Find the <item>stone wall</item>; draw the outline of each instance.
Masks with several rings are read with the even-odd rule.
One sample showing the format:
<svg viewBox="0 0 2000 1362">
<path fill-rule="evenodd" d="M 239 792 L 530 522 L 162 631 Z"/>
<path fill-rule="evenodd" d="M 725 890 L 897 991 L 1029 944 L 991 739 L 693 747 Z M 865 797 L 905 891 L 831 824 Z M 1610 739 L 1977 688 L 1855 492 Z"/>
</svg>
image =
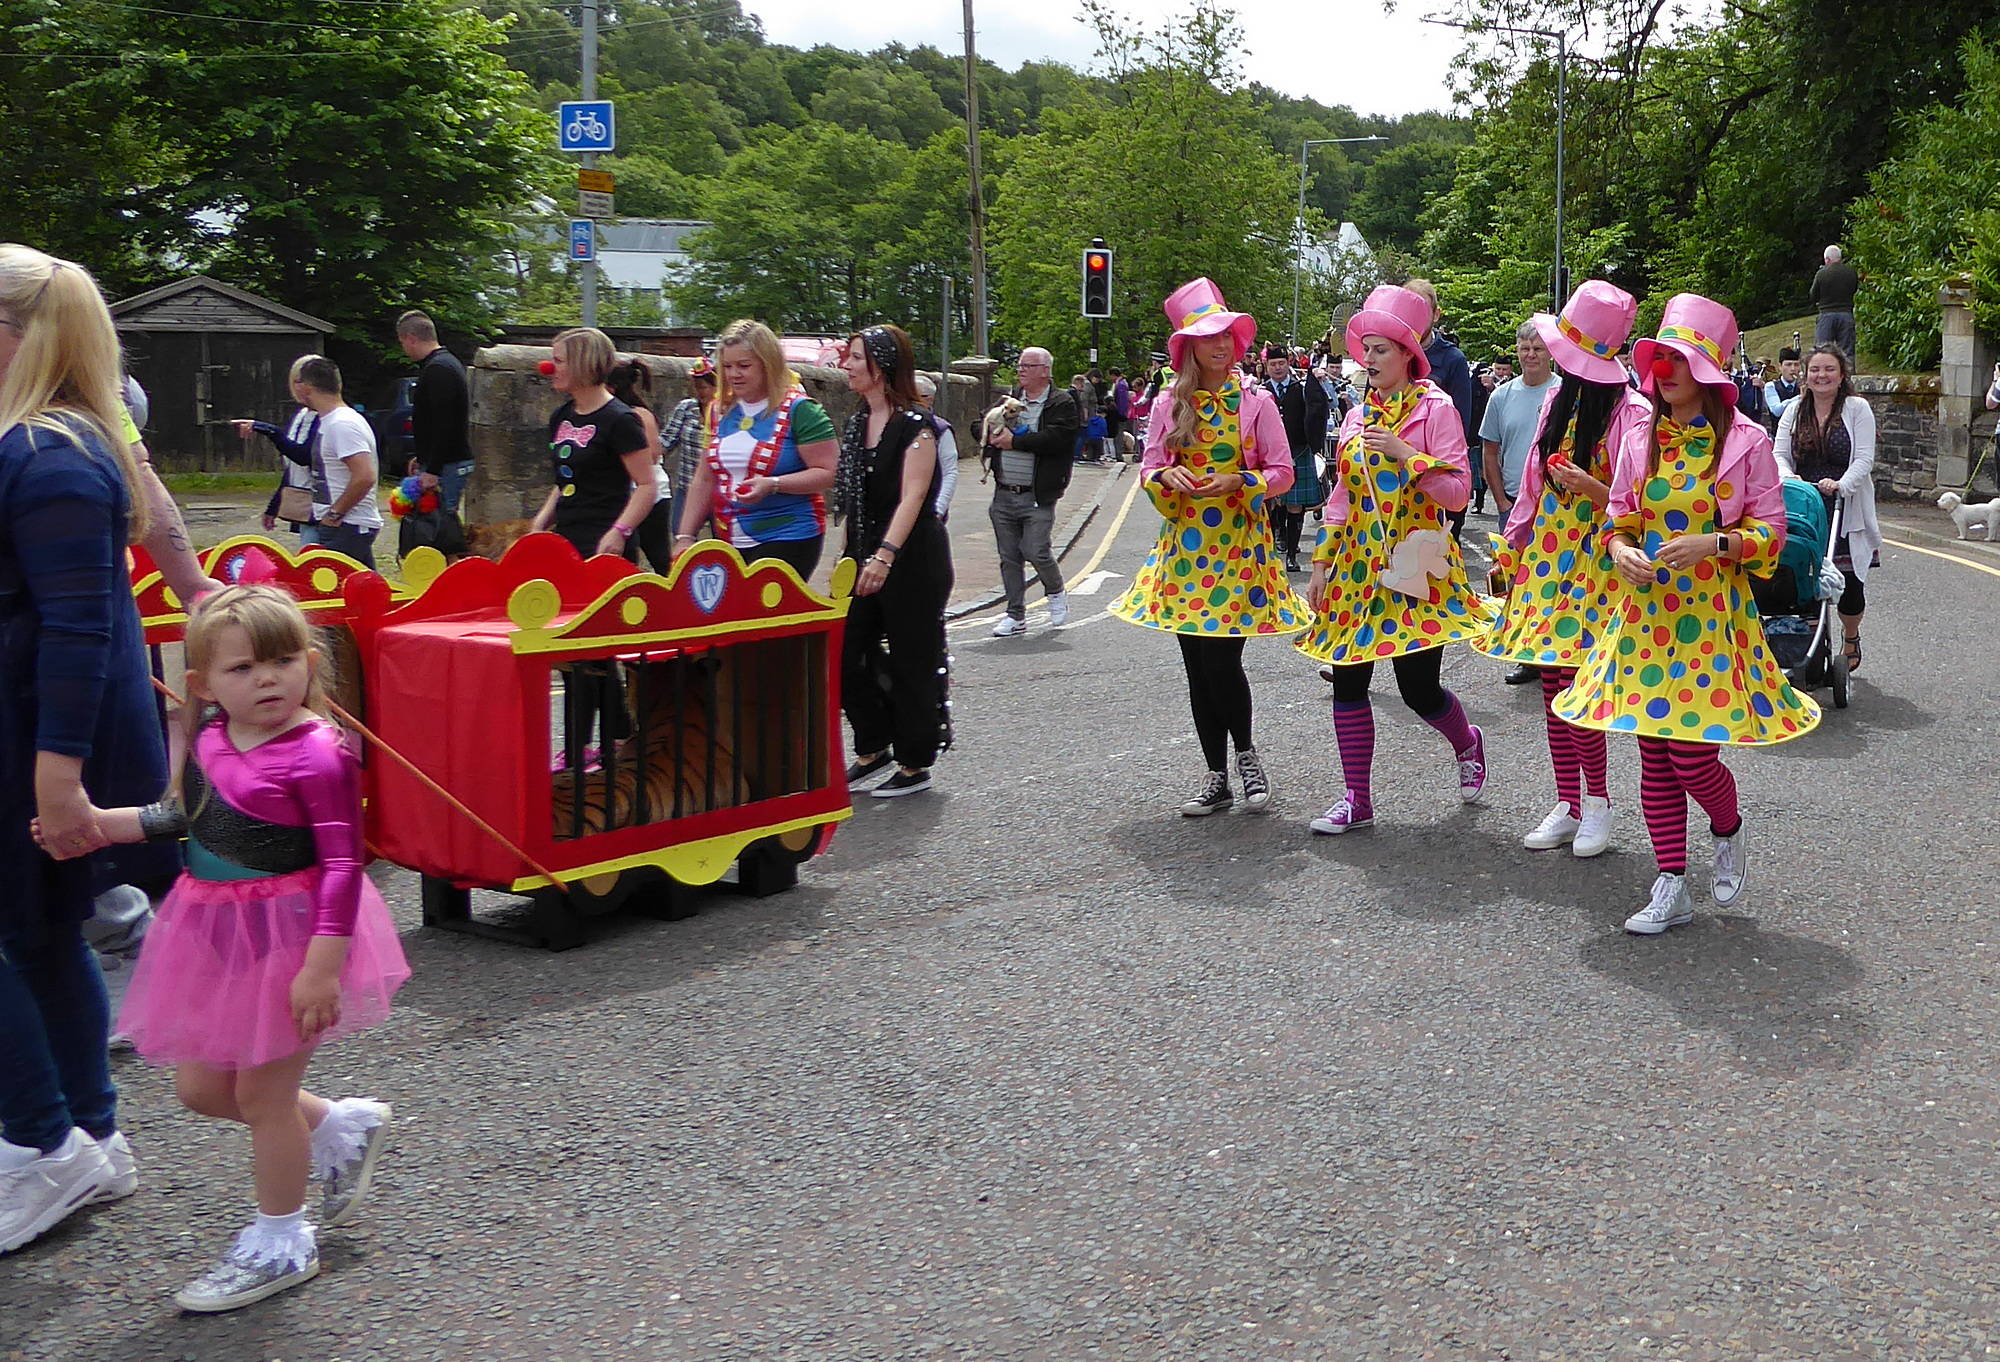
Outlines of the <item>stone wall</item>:
<svg viewBox="0 0 2000 1362">
<path fill-rule="evenodd" d="M 538 367 L 552 353 L 544 346 L 499 345 L 479 350 L 471 367 L 471 439 L 476 467 L 465 493 L 464 517 L 470 525 L 533 517 L 548 493 L 552 478 L 546 425 L 561 402 Z M 977 454 L 971 435 L 989 402 L 984 400 L 990 389 L 982 376 L 954 372 L 941 388 L 937 409 L 955 428 L 962 460 Z M 652 408 L 662 420 L 689 393 L 688 376 L 695 359 L 641 355 L 652 374 Z M 823 404 L 839 428 L 856 407 L 840 371 L 801 365 L 799 371 L 809 395 Z"/>
<path fill-rule="evenodd" d="M 1870 404 L 1877 422 L 1877 444 L 1874 473 L 1878 497 L 1890 498 L 1934 497 L 1938 488 L 1940 379 L 1935 376 L 1903 376 L 1855 375 L 1854 387 Z"/>
</svg>

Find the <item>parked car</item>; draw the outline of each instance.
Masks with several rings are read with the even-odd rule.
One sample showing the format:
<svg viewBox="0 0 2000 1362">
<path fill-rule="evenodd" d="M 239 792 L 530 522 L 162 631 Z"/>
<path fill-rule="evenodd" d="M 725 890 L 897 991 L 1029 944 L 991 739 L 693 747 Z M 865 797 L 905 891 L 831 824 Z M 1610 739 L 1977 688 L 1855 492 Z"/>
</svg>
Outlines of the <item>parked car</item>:
<svg viewBox="0 0 2000 1362">
<path fill-rule="evenodd" d="M 398 479 L 402 477 L 413 447 L 413 399 L 416 377 L 403 377 L 397 381 L 393 406 L 366 413 L 376 435 L 380 468 L 384 477 Z"/>
</svg>

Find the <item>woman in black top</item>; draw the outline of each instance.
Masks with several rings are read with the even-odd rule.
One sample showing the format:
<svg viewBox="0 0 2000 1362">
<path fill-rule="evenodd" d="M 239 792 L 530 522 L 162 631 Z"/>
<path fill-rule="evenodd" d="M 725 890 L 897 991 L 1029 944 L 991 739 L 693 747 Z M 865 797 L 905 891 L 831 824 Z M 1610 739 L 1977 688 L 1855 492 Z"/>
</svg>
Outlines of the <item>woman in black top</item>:
<svg viewBox="0 0 2000 1362">
<path fill-rule="evenodd" d="M 584 557 L 614 555 L 635 559 L 632 537 L 652 509 L 656 491 L 653 451 L 644 427 L 630 406 L 614 397 L 605 383 L 619 360 L 614 345 L 601 330 L 577 327 L 557 334 L 552 343 L 551 387 L 568 398 L 549 420 L 555 484 L 530 527 L 536 531 L 554 529 Z M 566 679 L 565 732 L 580 735 L 585 770 L 595 769 L 602 753 L 590 740 L 602 713 L 602 738 L 607 744 L 628 736 L 631 728 L 618 685 L 615 662 L 576 663 Z M 556 770 L 567 766 L 567 740 L 553 762 Z"/>
<path fill-rule="evenodd" d="M 574 328 L 558 334 L 552 342 L 551 388 L 569 398 L 549 419 L 554 485 L 532 524 L 533 531 L 554 529 L 585 557 L 606 554 L 633 557 L 631 539 L 653 507 L 656 486 L 653 453 L 640 420 L 628 405 L 616 399 L 605 384 L 619 358 L 608 336 L 593 328 Z"/>
<path fill-rule="evenodd" d="M 852 790 L 894 760 L 900 769 L 871 792 L 881 799 L 930 789 L 930 766 L 948 739 L 943 612 L 953 581 L 948 539 L 934 509 L 939 477 L 934 420 L 916 403 L 913 351 L 907 334 L 895 326 L 873 326 L 850 338 L 842 363 L 851 388 L 864 402 L 845 429 L 836 492 L 847 527 L 846 554 L 860 565 L 842 647 L 843 707 L 854 733 L 856 757 L 847 773 Z"/>
</svg>

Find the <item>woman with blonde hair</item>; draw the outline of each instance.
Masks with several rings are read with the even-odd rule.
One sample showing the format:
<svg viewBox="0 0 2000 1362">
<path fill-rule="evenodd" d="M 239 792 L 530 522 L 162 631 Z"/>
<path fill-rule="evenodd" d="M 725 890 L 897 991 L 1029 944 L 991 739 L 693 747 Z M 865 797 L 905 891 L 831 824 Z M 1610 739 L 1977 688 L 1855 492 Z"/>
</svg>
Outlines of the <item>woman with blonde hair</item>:
<svg viewBox="0 0 2000 1362">
<path fill-rule="evenodd" d="M 85 1203 L 129 1195 L 138 1185 L 130 1149 L 116 1128 L 115 1097 L 106 1062 L 109 1023 L 104 983 L 80 931 L 104 870 L 95 852 L 109 843 L 92 807 L 147 803 L 164 790 L 168 770 L 125 561 L 127 544 L 146 527 L 145 503 L 133 495 L 141 475 L 121 402 L 117 339 L 102 297 L 86 270 L 25 246 L 0 244 L 0 614 L 0 726 L 0 862 L 11 869 L 9 892 L 0 896 L 0 1190 L 0 1254 L 33 1240 Z M 35 819 L 52 856 L 30 839 Z"/>
<path fill-rule="evenodd" d="M 780 557 L 805 578 L 811 575 L 820 557 L 826 527 L 825 493 L 833 484 L 840 459 L 836 431 L 824 408 L 805 394 L 798 376 L 787 364 L 777 335 L 765 324 L 747 319 L 731 323 L 720 335 L 715 359 L 721 379 L 715 405 L 718 415 L 705 457 L 680 510 L 676 554 L 693 544 L 700 526 L 712 515 L 719 535 L 729 540 L 748 561 Z"/>
<path fill-rule="evenodd" d="M 653 440 L 632 408 L 612 394 L 608 383 L 620 359 L 609 337 L 595 328 L 575 328 L 559 333 L 552 342 L 551 387 L 568 398 L 549 419 L 554 485 L 532 524 L 535 531 L 554 529 L 585 557 L 599 555 L 634 556 L 631 539 L 645 521 L 657 498 Z"/>
</svg>

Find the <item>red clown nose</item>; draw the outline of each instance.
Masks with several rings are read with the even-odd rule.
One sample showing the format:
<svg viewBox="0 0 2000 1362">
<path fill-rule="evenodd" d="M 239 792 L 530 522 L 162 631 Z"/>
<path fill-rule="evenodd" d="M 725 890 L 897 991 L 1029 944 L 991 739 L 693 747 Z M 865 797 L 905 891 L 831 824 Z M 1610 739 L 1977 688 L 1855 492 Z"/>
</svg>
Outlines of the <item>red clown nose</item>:
<svg viewBox="0 0 2000 1362">
<path fill-rule="evenodd" d="M 537 367 L 539 373 L 543 376 L 552 376 L 555 370 L 555 366 L 553 360 L 544 360 L 539 362 Z"/>
<path fill-rule="evenodd" d="M 1657 381 L 1663 381 L 1669 379 L 1672 375 L 1674 368 L 1672 359 L 1664 354 L 1653 359 L 1650 367 L 1653 378 Z"/>
</svg>

